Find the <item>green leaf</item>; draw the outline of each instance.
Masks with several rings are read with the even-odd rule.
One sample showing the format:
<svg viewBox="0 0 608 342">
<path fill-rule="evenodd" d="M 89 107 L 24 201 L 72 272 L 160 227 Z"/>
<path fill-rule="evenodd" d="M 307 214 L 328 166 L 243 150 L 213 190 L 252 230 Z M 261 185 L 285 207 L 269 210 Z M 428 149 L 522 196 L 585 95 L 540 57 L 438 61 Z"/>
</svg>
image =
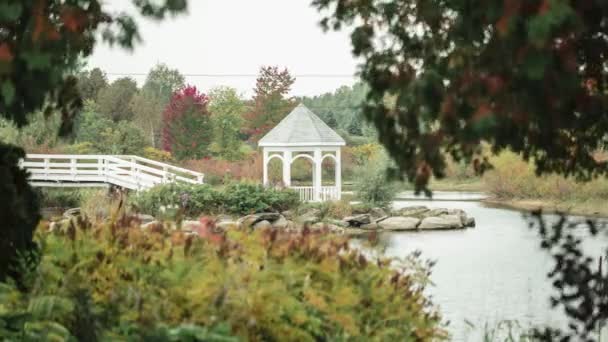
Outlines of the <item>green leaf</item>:
<svg viewBox="0 0 608 342">
<path fill-rule="evenodd" d="M 11 80 L 6 80 L 2 85 L 0 91 L 6 105 L 11 105 L 13 102 L 15 98 L 15 88 Z"/>
<path fill-rule="evenodd" d="M 30 70 L 42 70 L 50 68 L 51 64 L 51 56 L 47 53 L 43 53 L 33 52 L 31 53 L 23 53 L 22 55 L 28 65 Z"/>
<path fill-rule="evenodd" d="M 18 3 L 19 2 L 15 2 L 13 3 L 1 3 L 0 6 L 0 21 L 13 21 L 18 19 L 21 14 L 23 9 L 22 4 Z"/>
<path fill-rule="evenodd" d="M 533 52 L 527 56 L 524 66 L 524 70 L 526 74 L 530 79 L 535 80 L 539 80 L 543 78 L 548 65 L 550 62 L 547 56 L 539 52 Z"/>
</svg>

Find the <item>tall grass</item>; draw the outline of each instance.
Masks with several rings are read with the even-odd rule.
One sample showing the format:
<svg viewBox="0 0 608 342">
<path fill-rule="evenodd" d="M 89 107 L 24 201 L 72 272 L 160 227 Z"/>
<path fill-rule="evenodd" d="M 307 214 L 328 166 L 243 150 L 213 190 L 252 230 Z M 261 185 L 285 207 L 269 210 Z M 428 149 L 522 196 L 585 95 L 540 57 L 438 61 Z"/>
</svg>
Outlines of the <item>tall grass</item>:
<svg viewBox="0 0 608 342">
<path fill-rule="evenodd" d="M 490 159 L 494 169 L 487 172 L 483 177 L 483 181 L 488 192 L 501 199 L 549 199 L 561 201 L 570 200 L 578 200 L 583 201 L 591 199 L 597 199 L 608 200 L 608 178 L 600 178 L 587 182 L 578 182 L 572 178 L 567 178 L 556 174 L 540 176 L 535 175 L 533 164 L 524 161 L 519 155 L 511 152 L 504 152 Z"/>
</svg>

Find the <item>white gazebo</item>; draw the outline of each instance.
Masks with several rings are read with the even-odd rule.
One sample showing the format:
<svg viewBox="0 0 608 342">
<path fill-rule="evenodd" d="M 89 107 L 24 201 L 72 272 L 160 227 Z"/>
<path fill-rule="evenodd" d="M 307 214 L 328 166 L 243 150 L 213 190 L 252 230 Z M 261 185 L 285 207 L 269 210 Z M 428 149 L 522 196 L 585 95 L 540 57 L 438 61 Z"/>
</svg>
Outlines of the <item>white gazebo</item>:
<svg viewBox="0 0 608 342">
<path fill-rule="evenodd" d="M 345 145 L 345 141 L 317 116 L 301 103 L 275 127 L 260 140 L 258 145 L 263 148 L 263 184 L 268 185 L 268 164 L 274 157 L 282 160 L 282 177 L 283 185 L 298 191 L 301 201 L 316 201 L 339 200 L 341 196 L 341 147 Z M 313 168 L 312 186 L 291 186 L 291 163 L 300 158 L 307 158 L 312 162 Z M 335 163 L 335 186 L 322 186 L 322 163 L 327 158 L 332 158 Z"/>
</svg>

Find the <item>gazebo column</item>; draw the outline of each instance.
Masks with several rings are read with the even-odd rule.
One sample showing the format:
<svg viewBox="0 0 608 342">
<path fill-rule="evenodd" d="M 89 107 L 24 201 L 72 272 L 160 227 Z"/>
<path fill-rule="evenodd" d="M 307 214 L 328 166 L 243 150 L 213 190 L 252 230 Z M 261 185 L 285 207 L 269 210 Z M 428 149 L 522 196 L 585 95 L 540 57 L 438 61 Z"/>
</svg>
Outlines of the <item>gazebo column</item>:
<svg viewBox="0 0 608 342">
<path fill-rule="evenodd" d="M 263 147 L 263 185 L 267 185 L 268 183 L 268 160 L 269 154 L 265 147 L 264 149 Z"/>
<path fill-rule="evenodd" d="M 290 187 L 291 185 L 291 167 L 292 155 L 292 151 L 287 150 L 283 152 L 283 183 L 285 187 Z"/>
<path fill-rule="evenodd" d="M 341 176 L 341 149 L 337 147 L 336 151 L 335 170 L 335 181 L 336 195 L 338 200 L 342 199 L 341 198 L 341 181 L 342 183 Z"/>
<path fill-rule="evenodd" d="M 322 179 L 322 153 L 320 148 L 316 148 L 314 151 L 314 174 L 313 181 L 314 201 L 322 201 L 321 195 Z"/>
</svg>

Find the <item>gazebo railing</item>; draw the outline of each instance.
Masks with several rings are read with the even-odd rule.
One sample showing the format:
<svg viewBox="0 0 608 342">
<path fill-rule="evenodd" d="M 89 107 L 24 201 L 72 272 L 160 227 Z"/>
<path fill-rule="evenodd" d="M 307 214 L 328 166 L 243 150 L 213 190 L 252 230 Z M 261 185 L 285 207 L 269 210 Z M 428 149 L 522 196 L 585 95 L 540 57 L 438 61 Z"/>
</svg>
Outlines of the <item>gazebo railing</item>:
<svg viewBox="0 0 608 342">
<path fill-rule="evenodd" d="M 321 187 L 318 200 L 315 195 L 315 191 L 314 187 L 310 186 L 293 186 L 289 188 L 299 193 L 300 201 L 305 202 L 319 201 L 338 200 L 341 198 L 339 189 L 335 186 L 325 186 Z"/>
</svg>

